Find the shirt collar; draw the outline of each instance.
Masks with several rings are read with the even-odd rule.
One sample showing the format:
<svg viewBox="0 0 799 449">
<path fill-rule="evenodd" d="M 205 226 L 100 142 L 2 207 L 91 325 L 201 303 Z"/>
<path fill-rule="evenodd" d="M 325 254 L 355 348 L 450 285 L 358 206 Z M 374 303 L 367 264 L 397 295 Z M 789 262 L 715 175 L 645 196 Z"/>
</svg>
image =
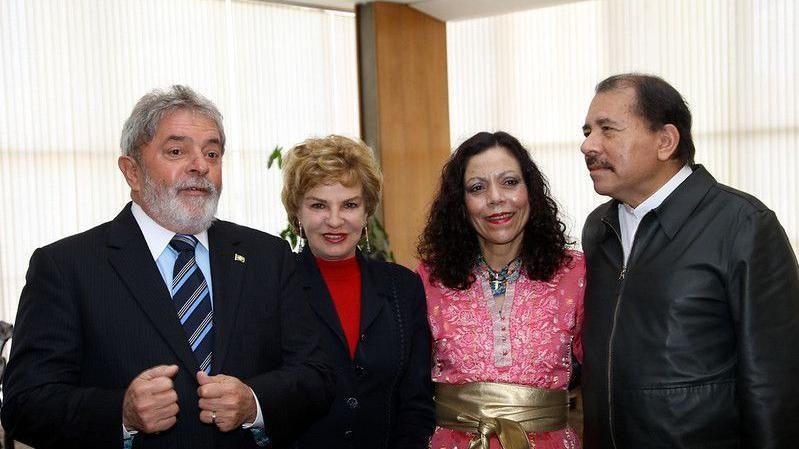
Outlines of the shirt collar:
<svg viewBox="0 0 799 449">
<path fill-rule="evenodd" d="M 155 261 L 159 258 L 176 233 L 165 228 L 156 222 L 134 201 L 131 207 L 131 211 L 135 219 L 141 230 L 153 258 Z M 202 246 L 207 250 L 209 249 L 208 238 L 208 232 L 205 230 L 200 233 L 194 235 Z"/>
<path fill-rule="evenodd" d="M 643 202 L 634 208 L 624 203 L 620 204 L 620 210 L 623 210 L 626 214 L 634 216 L 638 220 L 642 219 L 648 212 L 656 208 L 684 181 L 691 175 L 692 171 L 690 166 L 686 164 L 659 189 Z"/>
</svg>

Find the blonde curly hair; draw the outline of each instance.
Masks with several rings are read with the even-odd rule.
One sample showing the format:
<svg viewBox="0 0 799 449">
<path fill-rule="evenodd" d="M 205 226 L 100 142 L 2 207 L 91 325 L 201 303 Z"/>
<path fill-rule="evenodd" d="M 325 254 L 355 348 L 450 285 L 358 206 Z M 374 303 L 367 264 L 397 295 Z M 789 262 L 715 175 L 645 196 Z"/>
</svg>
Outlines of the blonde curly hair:
<svg viewBox="0 0 799 449">
<path fill-rule="evenodd" d="M 311 189 L 321 184 L 330 184 L 338 182 L 345 186 L 350 187 L 358 184 L 362 185 L 365 210 L 368 218 L 374 213 L 379 203 L 382 187 L 382 176 L 372 150 L 363 142 L 338 135 L 330 135 L 323 138 L 315 138 L 309 139 L 294 147 L 286 154 L 283 163 L 283 187 L 281 197 L 293 232 L 299 235 L 298 226 L 298 215 L 304 195 Z"/>
</svg>

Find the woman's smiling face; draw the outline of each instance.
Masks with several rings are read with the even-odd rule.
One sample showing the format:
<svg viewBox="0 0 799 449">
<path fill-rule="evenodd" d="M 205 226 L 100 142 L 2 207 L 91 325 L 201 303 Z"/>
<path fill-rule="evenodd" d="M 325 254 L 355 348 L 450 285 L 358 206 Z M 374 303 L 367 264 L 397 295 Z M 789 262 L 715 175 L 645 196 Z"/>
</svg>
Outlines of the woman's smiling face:
<svg viewBox="0 0 799 449">
<path fill-rule="evenodd" d="M 308 190 L 304 195 L 298 216 L 303 232 L 311 251 L 315 256 L 327 260 L 340 260 L 353 257 L 367 219 L 363 196 L 363 190 L 360 183 L 349 187 L 337 182 L 329 184 L 320 184 Z"/>
<path fill-rule="evenodd" d="M 481 248 L 484 254 L 497 245 L 512 245 L 517 251 L 521 246 L 525 226 L 529 218 L 530 209 L 527 188 L 518 162 L 506 148 L 494 146 L 470 158 L 466 166 L 464 177 L 464 199 L 471 223 L 478 235 Z"/>
</svg>

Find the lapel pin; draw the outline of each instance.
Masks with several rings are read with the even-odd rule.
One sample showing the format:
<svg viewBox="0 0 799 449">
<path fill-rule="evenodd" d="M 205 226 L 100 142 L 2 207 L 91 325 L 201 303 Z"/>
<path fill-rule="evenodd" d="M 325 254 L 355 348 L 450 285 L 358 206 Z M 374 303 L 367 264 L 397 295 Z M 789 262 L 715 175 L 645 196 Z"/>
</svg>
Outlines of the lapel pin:
<svg viewBox="0 0 799 449">
<path fill-rule="evenodd" d="M 246 260 L 245 257 L 239 254 L 235 254 L 234 256 L 234 260 L 241 263 L 245 263 Z"/>
</svg>

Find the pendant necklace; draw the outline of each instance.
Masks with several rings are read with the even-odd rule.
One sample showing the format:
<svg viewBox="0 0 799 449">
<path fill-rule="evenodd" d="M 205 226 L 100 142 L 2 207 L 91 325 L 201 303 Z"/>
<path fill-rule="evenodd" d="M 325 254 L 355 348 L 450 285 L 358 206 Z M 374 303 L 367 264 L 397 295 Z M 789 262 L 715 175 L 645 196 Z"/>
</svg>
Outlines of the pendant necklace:
<svg viewBox="0 0 799 449">
<path fill-rule="evenodd" d="M 520 277 L 521 260 L 517 257 L 504 266 L 501 270 L 497 271 L 493 270 L 482 255 L 478 255 L 478 266 L 483 273 L 487 280 L 493 296 L 496 297 L 504 295 L 507 289 L 508 284 L 515 282 Z"/>
</svg>

